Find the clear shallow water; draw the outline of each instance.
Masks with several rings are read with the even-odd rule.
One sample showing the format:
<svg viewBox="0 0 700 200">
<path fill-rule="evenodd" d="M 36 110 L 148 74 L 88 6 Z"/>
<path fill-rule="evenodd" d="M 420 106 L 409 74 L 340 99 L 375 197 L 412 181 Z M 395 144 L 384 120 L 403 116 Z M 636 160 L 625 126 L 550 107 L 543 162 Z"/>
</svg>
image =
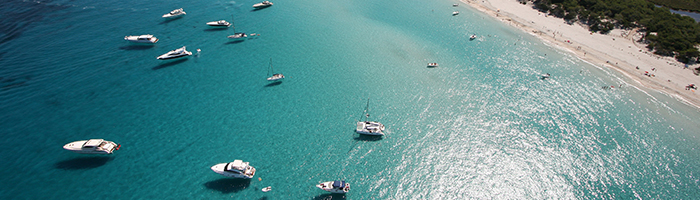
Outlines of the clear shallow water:
<svg viewBox="0 0 700 200">
<path fill-rule="evenodd" d="M 381 2 L 364 0 L 339 2 L 320 1 L 276 2 L 273 7 L 252 12 L 253 1 L 164 2 L 56 1 L 52 2 L 10 1 L 0 7 L 12 20 L 4 20 L 0 55 L 0 112 L 2 169 L 0 199 L 76 198 L 93 199 L 92 193 L 104 198 L 211 199 L 324 199 L 330 196 L 313 186 L 322 181 L 343 179 L 353 184 L 347 199 L 573 198 L 578 199 L 623 198 L 691 199 L 698 197 L 698 166 L 697 110 L 656 92 L 641 90 L 625 78 L 612 71 L 591 66 L 466 7 L 453 8 L 450 1 Z M 67 142 L 90 138 L 103 138 L 121 143 L 123 148 L 111 156 L 78 155 L 60 149 Z M 248 161 L 259 170 L 252 181 L 232 180 L 211 172 L 209 166 L 238 159 Z M 387 135 L 382 138 L 359 136 L 353 132 L 355 120 L 359 119 L 367 97 L 371 97 L 372 118 L 387 125 Z M 234 15 L 236 30 L 262 35 L 239 43 L 229 43 L 225 37 L 233 30 L 214 31 L 203 23 L 221 19 L 229 20 Z M 158 61 L 154 57 L 186 44 L 191 51 L 202 49 L 201 55 L 178 61 Z M 162 40 L 150 48 L 131 45 L 122 40 L 124 35 L 153 34 Z M 265 80 L 270 57 L 277 71 L 288 77 L 280 85 L 271 85 Z M 188 14 L 184 18 L 165 22 L 159 16 L 182 6 Z M 440 68 L 425 68 L 428 62 L 440 62 Z M 538 75 L 551 73 L 554 77 L 543 82 Z M 273 185 L 272 192 L 262 193 L 260 188 Z M 480 38 L 469 42 L 468 38 L 473 32 Z M 601 86 L 624 86 L 609 91 Z M 462 14 L 453 17 L 449 14 L 456 9 Z"/>
</svg>

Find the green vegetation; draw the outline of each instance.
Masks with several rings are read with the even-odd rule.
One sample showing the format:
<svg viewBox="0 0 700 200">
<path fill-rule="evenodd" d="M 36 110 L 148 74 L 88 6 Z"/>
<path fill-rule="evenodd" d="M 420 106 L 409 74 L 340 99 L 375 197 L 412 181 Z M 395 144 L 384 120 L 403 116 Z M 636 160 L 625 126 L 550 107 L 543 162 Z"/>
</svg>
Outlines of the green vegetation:
<svg viewBox="0 0 700 200">
<path fill-rule="evenodd" d="M 666 7 L 676 10 L 682 10 L 687 11 L 700 12 L 700 1 L 696 0 L 647 0 L 650 2 L 654 3 L 654 4 Z"/>
<path fill-rule="evenodd" d="M 684 63 L 697 60 L 700 54 L 696 47 L 700 42 L 700 25 L 689 17 L 671 13 L 667 8 L 656 7 L 653 3 L 643 0 L 534 0 L 534 7 L 541 11 L 564 19 L 571 24 L 577 22 L 587 25 L 590 31 L 606 34 L 615 28 L 629 29 L 640 28 L 645 34 L 643 39 L 647 44 L 647 48 L 656 54 L 666 56 L 674 56 L 678 60 Z"/>
</svg>

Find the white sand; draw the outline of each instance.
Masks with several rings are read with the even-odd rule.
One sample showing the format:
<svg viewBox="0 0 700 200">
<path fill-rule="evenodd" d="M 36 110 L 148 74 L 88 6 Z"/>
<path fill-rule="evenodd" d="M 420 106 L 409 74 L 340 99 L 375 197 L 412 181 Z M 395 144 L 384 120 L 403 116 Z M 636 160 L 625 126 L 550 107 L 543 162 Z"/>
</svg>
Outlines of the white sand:
<svg viewBox="0 0 700 200">
<path fill-rule="evenodd" d="M 700 94 L 694 90 L 685 90 L 685 86 L 692 83 L 696 85 L 700 83 L 700 76 L 696 76 L 691 69 L 699 66 L 690 66 L 686 70 L 683 64 L 670 57 L 657 56 L 646 50 L 645 44 L 635 43 L 642 36 L 634 30 L 623 30 L 617 29 L 606 35 L 591 32 L 585 27 L 579 24 L 568 25 L 563 19 L 545 15 L 532 7 L 532 2 L 525 5 L 521 4 L 516 0 L 460 0 L 468 5 L 480 11 L 495 17 L 505 23 L 519 28 L 540 38 L 545 41 L 571 51 L 578 57 L 595 65 L 609 67 L 629 77 L 645 87 L 665 93 L 689 104 L 700 108 Z M 644 76 L 645 71 L 654 76 Z"/>
</svg>

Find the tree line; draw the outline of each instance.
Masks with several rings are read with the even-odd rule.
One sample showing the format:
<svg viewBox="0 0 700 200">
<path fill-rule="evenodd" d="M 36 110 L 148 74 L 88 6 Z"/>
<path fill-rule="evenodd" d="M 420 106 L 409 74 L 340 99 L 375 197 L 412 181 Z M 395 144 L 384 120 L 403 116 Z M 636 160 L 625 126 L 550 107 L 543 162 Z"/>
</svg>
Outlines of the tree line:
<svg viewBox="0 0 700 200">
<path fill-rule="evenodd" d="M 648 50 L 658 55 L 667 56 L 673 56 L 679 61 L 685 63 L 698 60 L 700 53 L 696 47 L 700 42 L 700 24 L 690 17 L 671 13 L 668 8 L 658 7 L 654 4 L 645 0 L 533 0 L 534 8 L 565 20 L 570 24 L 578 22 L 587 25 L 590 31 L 606 34 L 615 28 L 628 29 L 640 28 L 644 34 L 642 41 L 646 43 Z"/>
</svg>

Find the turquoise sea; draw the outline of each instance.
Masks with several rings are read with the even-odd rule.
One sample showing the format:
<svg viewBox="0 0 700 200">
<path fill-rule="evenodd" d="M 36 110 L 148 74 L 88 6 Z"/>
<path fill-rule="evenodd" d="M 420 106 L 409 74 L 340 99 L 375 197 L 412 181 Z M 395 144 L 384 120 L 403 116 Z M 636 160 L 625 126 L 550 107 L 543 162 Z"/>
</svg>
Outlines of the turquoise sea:
<svg viewBox="0 0 700 200">
<path fill-rule="evenodd" d="M 454 0 L 423 0 L 273 1 L 273 7 L 253 11 L 254 0 L 233 1 L 39 0 L 12 0 L 0 2 L 0 167 L 0 199 L 700 199 L 700 110 L 661 93 L 648 90 L 612 70 L 591 65 L 466 6 L 452 7 Z M 68 142 L 100 137 L 123 145 L 114 155 L 101 156 L 77 154 L 61 149 Z M 258 169 L 254 178 L 248 181 L 225 178 L 209 170 L 212 165 L 242 159 Z M 354 133 L 355 123 L 361 116 L 369 97 L 371 118 L 387 125 L 385 137 L 366 137 Z M 204 24 L 209 21 L 234 19 L 237 31 L 261 34 L 241 42 L 228 42 L 232 29 L 212 30 Z M 331 195 L 314 187 L 319 182 L 344 179 L 352 185 L 347 195 Z M 198 56 L 172 61 L 156 60 L 157 56 L 185 45 Z M 134 45 L 122 40 L 125 35 L 153 34 L 161 40 L 154 46 Z M 287 77 L 278 85 L 265 80 L 271 58 L 275 71 Z M 165 21 L 160 15 L 181 7 L 188 14 L 180 19 Z M 263 194 L 259 189 L 272 185 L 272 191 Z M 426 68 L 428 62 L 438 62 L 440 67 Z M 542 73 L 551 73 L 551 79 L 540 80 Z M 472 33 L 480 36 L 475 41 L 467 39 Z"/>
</svg>

